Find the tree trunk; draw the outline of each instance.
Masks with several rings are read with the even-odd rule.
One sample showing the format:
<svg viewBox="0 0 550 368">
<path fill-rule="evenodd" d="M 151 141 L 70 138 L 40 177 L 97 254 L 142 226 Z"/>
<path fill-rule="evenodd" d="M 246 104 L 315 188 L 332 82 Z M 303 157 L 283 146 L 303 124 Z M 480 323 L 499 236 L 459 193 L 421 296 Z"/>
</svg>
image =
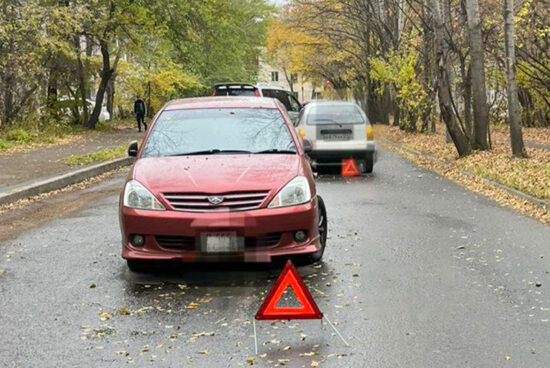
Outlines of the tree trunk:
<svg viewBox="0 0 550 368">
<path fill-rule="evenodd" d="M 107 93 L 106 108 L 109 113 L 109 120 L 113 119 L 114 109 L 115 84 L 116 75 L 114 73 L 113 75 L 109 80 L 108 84 L 107 85 Z"/>
<path fill-rule="evenodd" d="M 446 30 L 440 8 L 439 0 L 431 0 L 434 24 L 434 30 L 436 49 L 436 64 L 437 86 L 438 97 L 442 119 L 445 123 L 449 134 L 456 148 L 460 157 L 467 155 L 471 152 L 471 145 L 466 135 L 460 129 L 456 123 L 451 101 L 448 65 L 449 42 L 446 39 Z"/>
<path fill-rule="evenodd" d="M 511 147 L 513 155 L 517 157 L 527 157 L 522 135 L 521 123 L 520 119 L 518 91 L 516 79 L 515 37 L 514 18 L 514 9 L 513 0 L 504 0 L 504 25 L 506 65 L 507 90 L 508 110 L 508 120 L 510 128 Z"/>
<path fill-rule="evenodd" d="M 466 8 L 469 33 L 470 53 L 471 62 L 470 66 L 471 72 L 471 82 L 473 103 L 474 140 L 476 149 L 486 150 L 490 149 L 488 142 L 488 129 L 489 119 L 486 89 L 484 62 L 484 48 L 482 36 L 482 25 L 479 13 L 479 5 L 478 0 L 466 0 Z"/>
<path fill-rule="evenodd" d="M 48 78 L 47 93 L 46 105 L 48 112 L 49 117 L 54 119 L 58 119 L 58 113 L 56 104 L 58 99 L 58 82 L 57 77 L 56 66 L 53 66 L 50 70 Z"/>
<path fill-rule="evenodd" d="M 151 118 L 153 117 L 151 105 L 151 83 L 149 80 L 147 83 L 147 88 L 146 92 L 147 96 L 146 113 L 147 117 Z"/>
<path fill-rule="evenodd" d="M 470 141 L 473 141 L 474 135 L 474 127 L 472 123 L 472 89 L 471 68 L 466 66 L 465 60 L 461 59 L 461 74 L 463 91 L 464 109 L 464 121 L 465 125 L 466 133 Z"/>
<path fill-rule="evenodd" d="M 102 56 L 103 64 L 100 83 L 96 95 L 95 100 L 95 104 L 90 119 L 86 122 L 85 127 L 89 129 L 95 129 L 96 125 L 98 121 L 101 110 L 104 97 L 109 81 L 114 73 L 114 69 L 110 66 L 110 56 L 108 48 L 107 42 L 101 39 L 100 43 L 100 47 Z"/>
<path fill-rule="evenodd" d="M 433 71 L 433 31 L 429 25 L 422 21 L 422 37 L 423 49 L 422 53 L 423 73 L 423 87 L 426 94 L 428 96 L 427 105 L 423 107 L 421 117 L 422 122 L 421 131 L 423 133 L 428 133 L 431 125 L 435 128 L 435 124 L 430 124 L 431 120 L 433 122 L 432 116 L 433 108 L 433 102 L 435 98 L 434 92 L 432 87 Z M 422 6 L 421 10 L 423 18 L 427 17 L 427 7 Z"/>
</svg>

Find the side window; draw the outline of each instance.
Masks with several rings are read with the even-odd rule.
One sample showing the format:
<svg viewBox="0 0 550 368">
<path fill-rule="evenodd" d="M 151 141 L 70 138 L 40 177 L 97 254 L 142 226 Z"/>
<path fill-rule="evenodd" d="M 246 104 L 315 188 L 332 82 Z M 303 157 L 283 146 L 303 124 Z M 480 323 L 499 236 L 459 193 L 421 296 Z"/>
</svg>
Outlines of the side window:
<svg viewBox="0 0 550 368">
<path fill-rule="evenodd" d="M 281 90 L 277 90 L 276 93 L 277 93 L 277 97 L 276 98 L 284 105 L 288 112 L 289 111 L 293 111 L 291 106 L 290 103 L 288 96 L 286 92 Z"/>
<path fill-rule="evenodd" d="M 288 111 L 300 112 L 300 104 L 295 97 L 291 94 L 287 94 L 291 108 L 292 109 Z"/>
<path fill-rule="evenodd" d="M 276 95 L 276 90 L 268 89 L 263 89 L 262 92 L 263 97 L 274 98 L 278 98 L 277 93 Z"/>
</svg>

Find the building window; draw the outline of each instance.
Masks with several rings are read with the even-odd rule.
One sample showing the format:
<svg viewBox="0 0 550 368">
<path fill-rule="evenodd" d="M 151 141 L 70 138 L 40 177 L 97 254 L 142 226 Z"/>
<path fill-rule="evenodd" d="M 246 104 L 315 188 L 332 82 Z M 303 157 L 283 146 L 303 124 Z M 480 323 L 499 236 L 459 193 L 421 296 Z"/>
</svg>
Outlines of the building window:
<svg viewBox="0 0 550 368">
<path fill-rule="evenodd" d="M 278 82 L 279 80 L 279 75 L 278 71 L 275 71 L 271 72 L 271 80 L 274 82 Z"/>
</svg>

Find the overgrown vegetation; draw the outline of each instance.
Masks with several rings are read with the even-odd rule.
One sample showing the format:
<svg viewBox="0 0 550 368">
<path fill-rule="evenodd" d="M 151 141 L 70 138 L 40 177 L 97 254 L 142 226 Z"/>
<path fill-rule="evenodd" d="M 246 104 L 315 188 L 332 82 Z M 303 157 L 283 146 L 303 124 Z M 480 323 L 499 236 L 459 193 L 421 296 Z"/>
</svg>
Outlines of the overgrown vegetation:
<svg viewBox="0 0 550 368">
<path fill-rule="evenodd" d="M 50 129 L 70 130 L 74 127 L 97 128 L 101 116 L 110 115 L 111 119 L 126 118 L 132 112 L 134 95 L 139 94 L 145 100 L 150 116 L 168 100 L 177 97 L 206 94 L 214 80 L 251 80 L 257 73 L 257 59 L 265 40 L 265 23 L 272 9 L 265 0 L 171 0 L 155 1 L 115 0 L 71 1 L 49 0 L 0 0 L 0 136 L 0 147 L 9 145 L 13 142 L 34 141 L 37 131 L 42 135 Z"/>
<path fill-rule="evenodd" d="M 55 144 L 86 135 L 89 131 L 81 125 L 69 124 L 58 122 L 51 122 L 44 124 L 34 124 L 34 122 L 27 120 L 14 125 L 0 129 L 0 152 L 3 152 L 43 145 Z M 125 120 L 119 120 L 112 122 L 101 122 L 96 125 L 95 131 L 111 131 L 116 129 L 120 125 L 127 125 L 130 123 Z"/>
<path fill-rule="evenodd" d="M 362 103 L 372 121 L 398 126 L 405 131 L 434 132 L 437 121 L 443 121 L 459 155 L 464 156 L 474 151 L 491 149 L 489 124 L 509 124 L 513 155 L 525 157 L 521 126 L 550 126 L 550 9 L 545 1 L 529 0 L 492 0 L 480 2 L 476 0 L 290 0 L 281 15 L 270 23 L 268 34 L 268 54 L 276 64 L 316 83 L 325 83 L 334 88 L 339 96 L 352 98 Z"/>
<path fill-rule="evenodd" d="M 79 166 L 86 165 L 98 162 L 109 161 L 121 157 L 125 156 L 128 148 L 127 145 L 122 145 L 115 148 L 109 149 L 105 149 L 95 152 L 87 154 L 77 155 L 72 155 L 64 159 L 64 163 L 68 165 L 75 166 Z"/>
</svg>

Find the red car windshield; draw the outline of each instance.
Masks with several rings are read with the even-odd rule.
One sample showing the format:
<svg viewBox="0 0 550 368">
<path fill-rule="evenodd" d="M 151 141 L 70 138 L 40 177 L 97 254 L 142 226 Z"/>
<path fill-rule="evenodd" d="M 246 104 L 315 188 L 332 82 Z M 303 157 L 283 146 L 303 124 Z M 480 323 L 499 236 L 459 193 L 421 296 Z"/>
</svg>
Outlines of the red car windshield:
<svg viewBox="0 0 550 368">
<path fill-rule="evenodd" d="M 190 109 L 165 111 L 161 114 L 145 144 L 142 157 L 152 157 L 195 154 L 237 153 L 296 153 L 296 147 L 288 127 L 280 111 L 276 109 L 227 108 L 219 109 Z"/>
</svg>

